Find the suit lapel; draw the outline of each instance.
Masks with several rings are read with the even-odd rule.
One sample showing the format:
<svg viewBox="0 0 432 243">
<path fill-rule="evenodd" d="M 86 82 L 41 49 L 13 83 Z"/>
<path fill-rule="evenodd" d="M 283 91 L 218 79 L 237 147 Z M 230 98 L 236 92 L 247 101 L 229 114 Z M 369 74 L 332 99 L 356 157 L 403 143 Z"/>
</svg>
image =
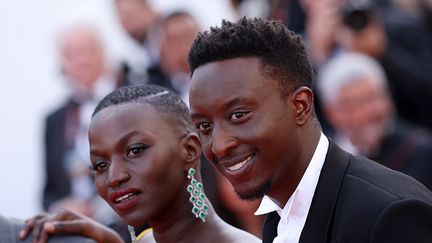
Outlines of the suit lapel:
<svg viewBox="0 0 432 243">
<path fill-rule="evenodd" d="M 320 176 L 306 221 L 300 237 L 300 242 L 330 242 L 331 230 L 334 213 L 340 189 L 349 161 L 349 154 L 341 149 L 329 138 L 329 149 Z"/>
</svg>

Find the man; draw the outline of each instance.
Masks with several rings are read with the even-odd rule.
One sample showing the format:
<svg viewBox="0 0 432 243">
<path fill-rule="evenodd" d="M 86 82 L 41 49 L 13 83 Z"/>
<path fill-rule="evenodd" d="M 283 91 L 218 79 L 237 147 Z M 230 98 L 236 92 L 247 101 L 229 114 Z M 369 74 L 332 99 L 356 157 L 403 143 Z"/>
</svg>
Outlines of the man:
<svg viewBox="0 0 432 243">
<path fill-rule="evenodd" d="M 364 53 L 377 59 L 381 64 L 388 78 L 388 85 L 400 117 L 412 122 L 432 129 L 432 112 L 425 112 L 432 102 L 432 75 L 430 71 L 432 67 L 432 36 L 428 22 L 420 16 L 413 17 L 395 9 L 379 7 L 378 1 L 367 0 L 361 1 L 345 0 L 341 7 L 341 25 L 337 29 L 336 44 L 346 50 Z M 408 38 L 406 32 L 410 33 Z"/>
<path fill-rule="evenodd" d="M 65 79 L 71 87 L 71 94 L 65 103 L 47 117 L 46 122 L 45 144 L 46 168 L 46 183 L 44 191 L 44 208 L 50 211 L 67 205 L 87 215 L 92 211 L 85 202 L 95 196 L 95 189 L 88 168 L 87 128 L 92 110 L 100 98 L 115 88 L 115 79 L 108 69 L 102 42 L 96 29 L 91 26 L 79 24 L 66 27 L 60 34 L 59 45 L 60 68 Z"/>
<path fill-rule="evenodd" d="M 195 38 L 199 31 L 199 25 L 192 15 L 186 12 L 180 11 L 176 11 L 164 18 L 162 23 L 160 43 L 160 68 L 164 77 L 176 92 L 178 92 L 187 105 L 189 101 L 188 98 L 190 72 L 187 60 L 188 53 Z M 150 80 L 155 80 L 158 76 L 150 74 Z"/>
<path fill-rule="evenodd" d="M 326 117 L 335 130 L 335 142 L 343 148 L 352 153 L 365 156 L 393 169 L 407 174 L 417 179 L 430 189 L 432 189 L 432 162 L 432 138 L 428 131 L 398 119 L 388 88 L 387 80 L 383 69 L 379 63 L 370 57 L 359 53 L 342 52 L 331 60 L 319 70 L 317 85 Z"/>
<path fill-rule="evenodd" d="M 341 149 L 324 135 L 314 112 L 312 85 L 313 73 L 301 38 L 288 30 L 279 22 L 256 19 L 242 19 L 235 23 L 223 21 L 222 26 L 199 35 L 192 46 L 189 57 L 192 75 L 190 93 L 190 103 L 193 120 L 200 133 L 204 153 L 208 159 L 233 185 L 238 195 L 245 199 L 263 198 L 256 214 L 268 214 L 263 233 L 263 242 L 345 242 L 429 242 L 432 236 L 432 193 L 411 177 L 393 171 L 365 158 L 355 157 Z"/>
<path fill-rule="evenodd" d="M 88 168 L 89 163 L 87 133 L 91 113 L 99 100 L 116 87 L 117 81 L 113 72 L 109 66 L 102 39 L 96 28 L 87 23 L 65 26 L 59 37 L 59 52 L 61 71 L 71 88 L 70 95 L 64 104 L 60 104 L 56 109 L 46 117 L 45 124 L 44 144 L 45 152 L 45 165 L 46 181 L 43 194 L 43 205 L 46 211 L 53 212 L 61 208 L 67 208 L 84 214 L 115 228 L 127 235 L 126 227 L 115 213 L 101 198 L 97 196 L 92 175 Z"/>
<path fill-rule="evenodd" d="M 131 37 L 135 45 L 126 59 L 123 64 L 123 69 L 118 78 L 123 85 L 132 84 L 142 84 L 143 82 L 161 85 L 170 88 L 168 83 L 161 83 L 155 82 L 148 76 L 159 74 L 161 70 L 153 70 L 153 67 L 159 63 L 159 49 L 157 37 L 160 18 L 159 14 L 155 11 L 147 0 L 114 0 L 114 7 L 118 16 L 121 25 L 127 35 Z"/>
</svg>

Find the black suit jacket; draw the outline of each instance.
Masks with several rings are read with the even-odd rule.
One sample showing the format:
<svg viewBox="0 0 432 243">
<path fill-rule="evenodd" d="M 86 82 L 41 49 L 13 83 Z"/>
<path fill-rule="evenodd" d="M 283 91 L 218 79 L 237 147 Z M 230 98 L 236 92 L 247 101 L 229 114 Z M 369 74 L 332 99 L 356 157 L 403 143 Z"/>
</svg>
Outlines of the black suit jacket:
<svg viewBox="0 0 432 243">
<path fill-rule="evenodd" d="M 330 140 L 329 150 L 326 157 L 312 202 L 299 242 L 315 243 L 326 242 L 357 243 L 418 242 L 432 242 L 432 192 L 411 177 L 387 168 L 375 162 L 362 157 L 355 157 L 341 149 Z M 279 221 L 272 219 L 275 214 L 271 214 L 266 218 L 263 234 L 263 242 L 272 242 Z"/>
<path fill-rule="evenodd" d="M 70 99 L 68 102 L 47 116 L 45 123 L 44 145 L 45 161 L 45 170 L 46 180 L 43 197 L 43 206 L 47 211 L 52 203 L 70 194 L 71 188 L 71 183 L 64 164 L 64 157 L 67 151 L 73 144 L 67 142 L 66 128 L 68 120 L 77 119 L 76 113 L 78 112 L 78 104 Z"/>
</svg>

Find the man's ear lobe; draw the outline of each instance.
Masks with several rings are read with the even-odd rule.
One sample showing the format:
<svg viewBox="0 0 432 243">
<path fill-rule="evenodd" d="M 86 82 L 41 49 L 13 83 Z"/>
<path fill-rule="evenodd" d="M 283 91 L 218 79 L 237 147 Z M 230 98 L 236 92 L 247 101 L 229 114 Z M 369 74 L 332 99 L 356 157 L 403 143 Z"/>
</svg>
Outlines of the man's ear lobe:
<svg viewBox="0 0 432 243">
<path fill-rule="evenodd" d="M 197 134 L 195 133 L 190 133 L 184 137 L 184 150 L 186 154 L 185 158 L 186 162 L 188 162 L 192 163 L 198 161 L 201 155 L 202 150 L 199 138 Z"/>
<path fill-rule="evenodd" d="M 314 99 L 312 90 L 308 87 L 302 86 L 294 91 L 291 97 L 293 102 L 294 108 L 294 115 L 298 125 L 301 126 L 305 125 L 306 123 L 309 119 L 312 113 L 313 109 L 313 105 Z"/>
</svg>

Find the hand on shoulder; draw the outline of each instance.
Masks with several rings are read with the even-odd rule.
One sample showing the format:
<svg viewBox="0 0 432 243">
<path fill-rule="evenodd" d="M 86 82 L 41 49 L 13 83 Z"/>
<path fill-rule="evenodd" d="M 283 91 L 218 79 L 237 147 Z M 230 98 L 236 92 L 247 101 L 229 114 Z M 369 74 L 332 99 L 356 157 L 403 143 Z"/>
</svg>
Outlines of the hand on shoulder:
<svg viewBox="0 0 432 243">
<path fill-rule="evenodd" d="M 55 214 L 41 213 L 25 221 L 25 226 L 21 231 L 18 239 L 23 240 L 32 235 L 33 241 L 36 242 L 47 242 L 50 235 L 61 234 L 67 234 L 84 236 L 93 239 L 98 242 L 117 243 L 122 243 L 123 241 L 121 237 L 113 230 L 106 226 L 88 217 L 70 210 L 64 209 Z"/>
</svg>

